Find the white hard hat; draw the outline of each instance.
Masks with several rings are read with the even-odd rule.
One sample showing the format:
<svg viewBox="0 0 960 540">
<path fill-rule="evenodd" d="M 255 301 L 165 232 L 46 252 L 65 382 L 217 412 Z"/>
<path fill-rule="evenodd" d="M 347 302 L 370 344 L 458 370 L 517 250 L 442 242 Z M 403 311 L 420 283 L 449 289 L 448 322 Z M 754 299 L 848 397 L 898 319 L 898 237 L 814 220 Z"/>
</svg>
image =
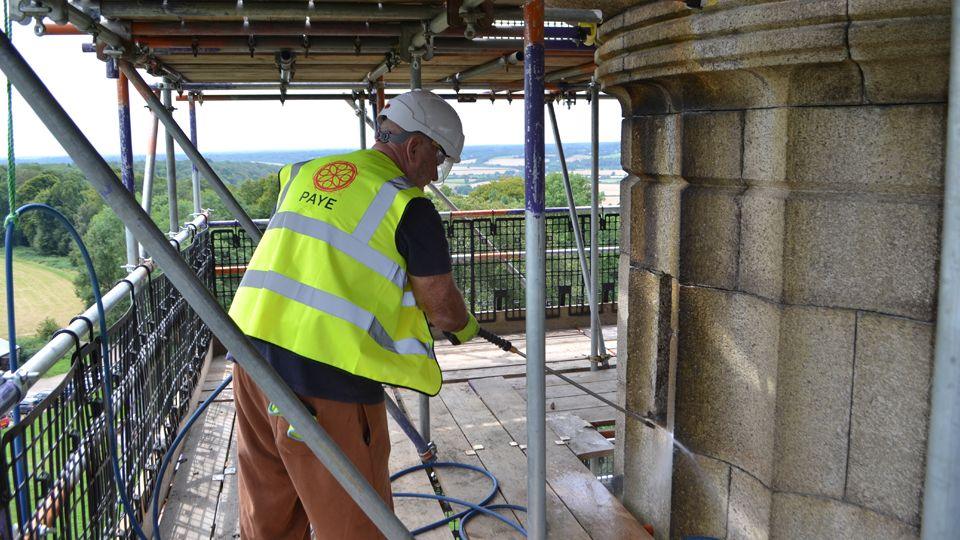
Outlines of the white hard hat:
<svg viewBox="0 0 960 540">
<path fill-rule="evenodd" d="M 444 99 L 429 91 L 417 89 L 397 96 L 389 101 L 380 113 L 378 118 L 385 118 L 395 123 L 405 131 L 422 133 L 440 145 L 444 152 L 453 163 L 460 162 L 464 139 L 461 120 L 455 110 Z"/>
</svg>

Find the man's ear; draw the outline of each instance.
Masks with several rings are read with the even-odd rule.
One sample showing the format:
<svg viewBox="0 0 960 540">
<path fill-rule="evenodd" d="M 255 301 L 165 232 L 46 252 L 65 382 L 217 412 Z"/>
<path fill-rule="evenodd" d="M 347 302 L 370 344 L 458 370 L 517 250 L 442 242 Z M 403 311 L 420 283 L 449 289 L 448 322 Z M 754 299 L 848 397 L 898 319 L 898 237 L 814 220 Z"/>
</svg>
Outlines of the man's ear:
<svg viewBox="0 0 960 540">
<path fill-rule="evenodd" d="M 424 141 L 421 137 L 415 136 L 408 139 L 408 155 L 411 160 L 415 163 L 419 156 L 424 150 Z"/>
</svg>

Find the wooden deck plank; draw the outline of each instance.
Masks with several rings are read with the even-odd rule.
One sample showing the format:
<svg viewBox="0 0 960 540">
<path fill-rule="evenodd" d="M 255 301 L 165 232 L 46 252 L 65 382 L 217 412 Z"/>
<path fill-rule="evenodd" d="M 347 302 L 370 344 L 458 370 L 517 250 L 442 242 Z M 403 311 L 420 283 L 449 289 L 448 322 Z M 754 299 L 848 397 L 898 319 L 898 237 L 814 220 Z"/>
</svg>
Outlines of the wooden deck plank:
<svg viewBox="0 0 960 540">
<path fill-rule="evenodd" d="M 431 399 L 431 437 L 438 449 L 438 461 L 457 462 L 482 467 L 483 463 L 477 456 L 465 454 L 472 447 L 441 400 Z M 444 468 L 436 470 L 445 495 L 468 501 L 480 501 L 490 492 L 490 481 L 479 473 L 455 468 Z M 470 522 L 468 529 L 472 538 L 519 538 L 517 531 L 497 520 L 476 518 Z M 414 426 L 419 426 L 419 407 L 416 393 L 411 391 L 400 391 L 408 415 Z M 501 504 L 506 501 L 498 494 L 490 504 Z M 458 511 L 462 508 L 454 506 L 454 510 Z M 510 519 L 516 519 L 511 511 Z"/>
<path fill-rule="evenodd" d="M 611 454 L 615 447 L 589 423 L 577 416 L 569 414 L 547 415 L 547 423 L 561 438 L 568 437 L 567 445 L 580 459 L 587 459 Z"/>
<path fill-rule="evenodd" d="M 237 446 L 235 436 L 232 440 L 225 467 L 223 487 L 217 504 L 212 538 L 219 540 L 232 540 L 240 537 L 239 520 L 239 499 L 237 471 Z M 236 418 L 233 429 L 235 434 L 237 433 Z"/>
<path fill-rule="evenodd" d="M 586 386 L 590 384 L 606 382 L 611 381 L 616 382 L 617 378 L 617 373 L 616 369 L 611 368 L 609 369 L 602 369 L 595 371 L 584 371 L 572 373 L 564 373 L 565 376 L 577 382 Z M 545 383 L 547 387 L 560 386 L 572 386 L 567 382 L 554 375 L 548 373 L 545 378 Z M 521 388 L 526 388 L 526 381 L 523 379 L 515 382 L 514 385 Z"/>
<path fill-rule="evenodd" d="M 564 384 L 560 385 L 548 385 L 545 389 L 547 398 L 569 397 L 579 395 L 585 395 L 584 391 L 577 387 L 569 384 Z M 614 379 L 591 382 L 582 383 L 583 386 L 592 391 L 601 394 L 617 391 L 617 381 Z M 525 394 L 526 388 L 525 379 L 519 379 L 511 385 L 520 392 Z"/>
<path fill-rule="evenodd" d="M 554 414 L 573 414 L 594 425 L 607 424 L 611 424 L 615 422 L 618 413 L 606 405 L 603 406 L 565 411 L 552 412 L 548 411 L 547 414 L 548 417 Z"/>
<path fill-rule="evenodd" d="M 546 403 L 547 410 L 553 412 L 560 412 L 597 407 L 606 406 L 604 403 L 595 397 L 585 394 L 580 394 L 582 395 L 554 398 L 547 398 Z M 616 398 L 616 392 L 608 392 L 600 395 L 608 400 L 615 402 Z"/>
<path fill-rule="evenodd" d="M 522 363 L 513 363 L 495 367 L 477 367 L 465 369 L 445 370 L 443 376 L 444 383 L 453 383 L 464 382 L 474 379 L 490 377 L 525 377 L 526 365 Z M 550 361 L 546 364 L 553 369 L 565 373 L 581 371 L 588 371 L 590 367 L 590 361 L 585 358 Z"/>
<path fill-rule="evenodd" d="M 499 479 L 502 494 L 509 503 L 523 506 L 527 506 L 527 465 L 526 456 L 519 447 L 509 445 L 512 440 L 509 434 L 501 425 L 475 392 L 467 384 L 447 385 L 441 390 L 440 396 L 471 445 L 483 445 L 484 449 L 476 453 L 485 467 Z M 564 531 L 564 539 L 589 539 L 589 537 L 553 490 L 547 486 L 547 519 L 559 529 Z M 526 522 L 526 515 L 522 512 L 515 512 L 522 523 Z"/>
<path fill-rule="evenodd" d="M 191 431 L 183 454 L 185 461 L 180 464 L 174 479 L 174 484 L 162 513 L 160 525 L 164 537 L 190 540 L 211 539 L 217 506 L 223 483 L 223 474 L 233 434 L 235 412 L 232 403 L 212 403 L 199 423 Z"/>
<path fill-rule="evenodd" d="M 553 429 L 547 426 L 546 462 L 547 470 L 547 481 L 591 537 L 596 540 L 632 538 L 642 539 L 651 537 L 623 506 L 596 478 L 567 446 L 553 444 L 559 437 Z M 526 443 L 526 404 L 520 396 L 506 381 L 493 379 L 481 379 L 470 383 L 487 406 L 497 417 L 514 439 Z"/>
<path fill-rule="evenodd" d="M 524 365 L 525 361 L 517 355 L 501 350 L 481 338 L 455 347 L 444 340 L 438 340 L 435 347 L 439 364 L 444 371 L 490 367 L 500 367 L 514 365 Z M 589 355 L 589 335 L 578 329 L 566 329 L 546 332 L 546 357 L 553 360 L 586 359 Z M 525 334 L 512 334 L 503 336 L 514 344 L 520 350 L 526 350 Z"/>
<path fill-rule="evenodd" d="M 410 531 L 441 519 L 444 515 L 439 503 L 414 498 L 394 498 L 394 512 Z M 389 414 L 388 418 L 391 446 L 389 469 L 392 474 L 404 469 L 421 463 L 416 448 Z M 424 493 L 433 493 L 433 488 L 425 471 L 417 471 L 399 478 L 392 483 L 392 491 L 397 492 Z M 448 528 L 443 527 L 418 535 L 417 539 L 448 540 L 453 536 Z"/>
</svg>

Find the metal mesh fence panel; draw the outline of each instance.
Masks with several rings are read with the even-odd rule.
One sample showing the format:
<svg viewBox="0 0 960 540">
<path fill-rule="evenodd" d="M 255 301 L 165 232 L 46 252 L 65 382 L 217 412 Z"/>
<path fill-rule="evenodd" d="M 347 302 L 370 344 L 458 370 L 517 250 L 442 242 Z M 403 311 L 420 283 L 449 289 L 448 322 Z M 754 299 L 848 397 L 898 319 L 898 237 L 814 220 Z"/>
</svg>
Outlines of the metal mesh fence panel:
<svg viewBox="0 0 960 540">
<path fill-rule="evenodd" d="M 525 222 L 522 211 L 501 212 L 479 217 L 452 217 L 443 221 L 450 250 L 455 282 L 463 293 L 468 306 L 481 322 L 492 322 L 500 311 L 510 320 L 523 319 L 525 306 Z M 571 223 L 566 209 L 550 209 L 545 219 L 547 253 L 546 257 L 547 317 L 558 317 L 562 312 L 561 308 L 569 308 L 571 315 L 586 315 L 589 311 Z M 234 226 L 212 229 L 212 246 L 215 265 L 216 296 L 224 307 L 228 309 L 253 250 L 252 242 L 242 230 Z M 599 220 L 598 234 L 600 278 L 599 297 L 603 309 L 615 309 L 619 247 L 619 209 L 604 209 Z M 590 219 L 588 214 L 580 214 L 578 218 L 589 260 Z"/>
<path fill-rule="evenodd" d="M 85 538 L 132 537 L 132 530 L 121 508 L 108 445 L 109 440 L 104 411 L 102 348 L 100 335 L 73 351 L 72 366 L 58 386 L 26 412 L 20 423 L 5 430 L 0 440 L 0 460 L 5 474 L 0 475 L 0 532 L 5 538 L 50 535 L 64 539 Z M 108 329 L 109 348 L 117 449 L 126 492 L 135 507 L 138 521 L 143 521 L 151 494 L 157 483 L 156 473 L 161 459 L 187 412 L 212 334 L 163 274 L 154 276 L 131 297 L 127 309 Z M 183 251 L 183 257 L 209 288 L 214 284 L 209 230 L 203 230 Z"/>
</svg>

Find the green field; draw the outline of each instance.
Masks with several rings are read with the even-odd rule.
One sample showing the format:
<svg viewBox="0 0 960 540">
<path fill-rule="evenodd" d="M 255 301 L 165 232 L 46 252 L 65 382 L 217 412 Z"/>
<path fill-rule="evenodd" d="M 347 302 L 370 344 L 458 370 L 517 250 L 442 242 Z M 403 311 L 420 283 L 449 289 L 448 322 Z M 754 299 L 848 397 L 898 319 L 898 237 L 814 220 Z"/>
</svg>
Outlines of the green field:
<svg viewBox="0 0 960 540">
<path fill-rule="evenodd" d="M 75 293 L 72 280 L 76 273 L 72 268 L 67 258 L 39 256 L 29 249 L 16 249 L 14 253 L 14 294 L 17 332 L 18 337 L 34 336 L 41 321 L 48 317 L 52 318 L 59 326 L 65 326 L 71 318 L 83 311 L 85 307 Z M 0 271 L 0 337 L 8 339 L 5 272 Z M 3 254 L 0 252 L 0 263 L 4 262 Z"/>
</svg>

